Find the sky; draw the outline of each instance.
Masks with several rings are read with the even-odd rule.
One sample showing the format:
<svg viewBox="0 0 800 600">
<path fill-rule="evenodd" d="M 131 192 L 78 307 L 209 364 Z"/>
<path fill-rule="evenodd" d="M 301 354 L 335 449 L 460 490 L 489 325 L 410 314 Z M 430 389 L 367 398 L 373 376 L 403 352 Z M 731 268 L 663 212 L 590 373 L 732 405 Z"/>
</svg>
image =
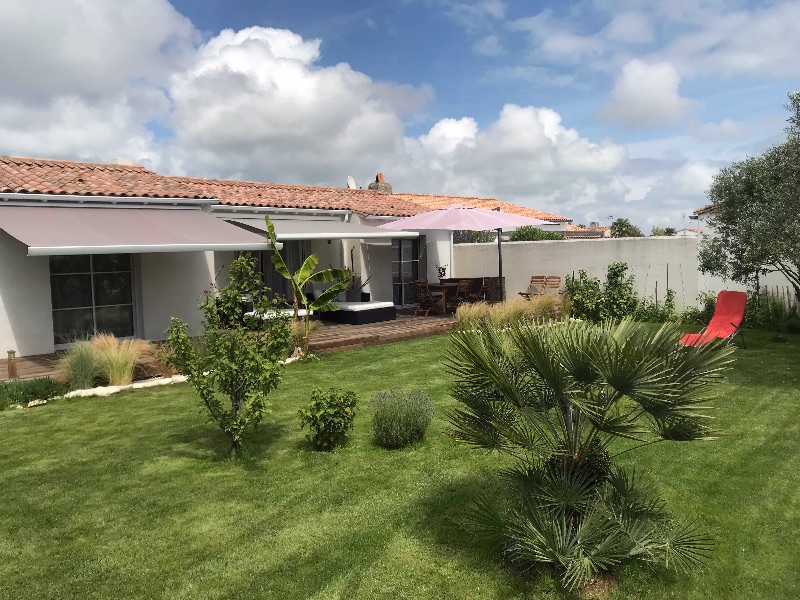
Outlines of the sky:
<svg viewBox="0 0 800 600">
<path fill-rule="evenodd" d="M 365 188 L 379 170 L 398 192 L 490 197 L 570 217 L 578 224 L 627 217 L 648 233 L 653 226 L 683 228 L 691 211 L 706 204 L 705 193 L 719 169 L 784 139 L 787 93 L 797 89 L 800 72 L 800 1 L 678 0 L 592 0 L 549 2 L 505 0 L 293 0 L 0 0 L 0 154 L 95 161 L 126 157 L 159 173 L 345 187 L 348 174 Z"/>
</svg>

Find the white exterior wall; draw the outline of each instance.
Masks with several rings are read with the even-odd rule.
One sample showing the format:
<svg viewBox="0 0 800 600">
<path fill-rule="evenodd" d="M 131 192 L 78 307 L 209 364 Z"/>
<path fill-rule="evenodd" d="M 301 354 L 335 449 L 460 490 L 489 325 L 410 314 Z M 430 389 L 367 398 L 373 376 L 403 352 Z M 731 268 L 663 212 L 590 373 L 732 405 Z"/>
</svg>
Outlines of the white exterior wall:
<svg viewBox="0 0 800 600">
<path fill-rule="evenodd" d="M 49 259 L 45 257 L 27 257 L 27 247 L 0 229 L 0 350 L 4 355 L 6 350 L 15 350 L 18 356 L 25 356 L 50 353 L 54 351 L 52 311 L 49 272 Z"/>
<path fill-rule="evenodd" d="M 169 326 L 171 317 L 178 317 L 189 325 L 190 334 L 200 332 L 201 316 L 198 305 L 203 292 L 209 288 L 216 272 L 221 268 L 220 282 L 224 282 L 230 263 L 234 257 L 234 252 L 184 252 L 180 253 L 153 253 L 139 255 L 140 277 L 138 292 L 140 300 L 139 310 L 144 329 L 141 335 L 147 340 L 161 340 L 165 338 L 164 332 Z"/>
<path fill-rule="evenodd" d="M 429 230 L 425 231 L 420 231 L 420 235 L 426 235 L 426 244 L 425 251 L 427 255 L 426 259 L 427 265 L 427 273 L 420 275 L 430 281 L 438 281 L 439 277 L 436 266 L 446 266 L 447 270 L 446 274 L 447 278 L 455 277 L 454 263 L 457 262 L 455 256 L 454 249 L 460 245 L 452 245 L 453 232 L 440 230 Z"/>
<path fill-rule="evenodd" d="M 503 272 L 506 282 L 506 297 L 511 299 L 527 289 L 531 275 L 556 275 L 564 278 L 583 269 L 591 276 L 604 280 L 608 265 L 614 262 L 628 263 L 630 274 L 634 275 L 636 292 L 643 297 L 655 297 L 657 284 L 659 301 L 663 300 L 667 284 L 667 271 L 669 275 L 669 287 L 676 291 L 676 304 L 679 309 L 695 304 L 698 293 L 697 258 L 697 240 L 693 238 L 662 237 L 522 242 L 503 242 Z M 455 267 L 453 277 L 498 276 L 498 257 L 496 243 L 485 244 L 458 244 L 453 247 Z"/>
<path fill-rule="evenodd" d="M 355 239 L 342 241 L 344 257 L 344 266 L 354 269 L 362 275 L 362 279 L 371 278 L 363 290 L 371 294 L 371 300 L 378 301 L 393 301 L 392 264 L 392 249 L 391 240 L 380 241 L 376 240 L 365 243 Z M 351 223 L 368 226 L 377 226 L 385 222 L 381 220 L 370 220 L 362 218 L 356 214 L 351 214 Z M 352 247 L 354 264 L 350 264 L 350 251 Z"/>
</svg>

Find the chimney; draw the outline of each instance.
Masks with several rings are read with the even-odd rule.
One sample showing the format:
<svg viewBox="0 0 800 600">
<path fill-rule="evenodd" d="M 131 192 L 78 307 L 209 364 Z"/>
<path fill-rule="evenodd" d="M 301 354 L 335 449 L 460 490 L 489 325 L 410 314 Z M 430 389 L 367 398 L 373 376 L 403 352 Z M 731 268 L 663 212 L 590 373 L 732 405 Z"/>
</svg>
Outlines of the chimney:
<svg viewBox="0 0 800 600">
<path fill-rule="evenodd" d="M 133 166 L 134 164 L 133 160 L 129 158 L 123 157 L 117 157 L 112 160 L 112 164 L 113 164 L 121 166 Z"/>
<path fill-rule="evenodd" d="M 384 178 L 383 173 L 379 172 L 376 176 L 375 181 L 369 184 L 368 189 L 377 191 L 382 194 L 392 195 L 392 188 L 391 183 L 385 182 Z"/>
<path fill-rule="evenodd" d="M 593 222 L 590 222 L 589 229 L 591 231 L 598 231 L 599 227 L 599 222 Z"/>
</svg>

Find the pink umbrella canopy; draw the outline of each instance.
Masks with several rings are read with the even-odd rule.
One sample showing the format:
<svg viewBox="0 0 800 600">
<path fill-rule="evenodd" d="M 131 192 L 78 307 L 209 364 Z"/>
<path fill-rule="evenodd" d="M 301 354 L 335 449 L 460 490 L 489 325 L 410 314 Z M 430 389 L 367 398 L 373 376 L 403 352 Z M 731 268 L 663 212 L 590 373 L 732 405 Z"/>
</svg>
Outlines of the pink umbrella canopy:
<svg viewBox="0 0 800 600">
<path fill-rule="evenodd" d="M 512 229 L 523 226 L 536 226 L 553 224 L 551 222 L 529 217 L 489 210 L 467 207 L 459 205 L 452 205 L 445 208 L 425 212 L 409 217 L 399 219 L 379 226 L 381 228 L 392 230 L 417 230 L 478 231 Z M 502 235 L 497 235 L 498 250 L 498 277 L 500 289 L 500 298 L 504 301 L 502 258 Z"/>
<path fill-rule="evenodd" d="M 380 228 L 395 230 L 442 230 L 457 231 L 461 230 L 478 231 L 515 228 L 522 226 L 538 226 L 551 224 L 550 222 L 539 219 L 495 211 L 457 205 L 453 205 L 445 208 L 429 211 L 380 225 Z"/>
</svg>

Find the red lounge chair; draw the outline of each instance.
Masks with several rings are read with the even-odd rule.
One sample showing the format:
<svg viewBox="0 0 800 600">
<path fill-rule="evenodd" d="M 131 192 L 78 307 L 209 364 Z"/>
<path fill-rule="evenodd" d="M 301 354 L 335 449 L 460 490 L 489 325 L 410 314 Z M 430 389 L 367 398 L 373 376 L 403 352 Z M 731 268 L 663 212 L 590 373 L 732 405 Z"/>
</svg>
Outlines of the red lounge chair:
<svg viewBox="0 0 800 600">
<path fill-rule="evenodd" d="M 746 348 L 744 338 L 739 328 L 743 320 L 747 298 L 746 292 L 726 291 L 721 291 L 718 296 L 714 315 L 706 327 L 699 333 L 687 334 L 682 337 L 679 343 L 685 346 L 702 346 L 715 339 L 724 339 L 731 342 L 737 333 L 742 337 L 742 345 Z"/>
</svg>

